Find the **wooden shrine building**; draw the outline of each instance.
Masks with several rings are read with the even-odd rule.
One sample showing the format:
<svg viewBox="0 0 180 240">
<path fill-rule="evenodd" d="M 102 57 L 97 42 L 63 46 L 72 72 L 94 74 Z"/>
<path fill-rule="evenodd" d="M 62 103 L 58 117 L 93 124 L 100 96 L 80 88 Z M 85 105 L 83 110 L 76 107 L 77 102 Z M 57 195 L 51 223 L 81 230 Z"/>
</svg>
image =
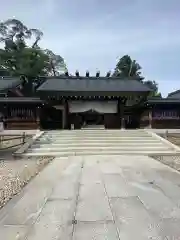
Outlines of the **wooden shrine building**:
<svg viewBox="0 0 180 240">
<path fill-rule="evenodd" d="M 180 128 L 180 90 L 169 94 L 167 98 L 148 98 L 151 91 L 145 84 L 136 80 L 124 79 L 120 79 L 116 77 L 111 77 L 109 73 L 105 77 L 101 77 L 98 72 L 95 77 L 90 77 L 88 71 L 84 77 L 80 76 L 77 71 L 75 76 L 69 76 L 67 72 L 64 76 L 43 78 L 39 79 L 34 84 L 26 82 L 23 78 L 2 77 L 0 80 L 0 114 L 5 120 L 5 125 L 6 129 L 32 129 L 36 128 L 49 129 L 69 129 L 73 128 L 78 129 L 91 125 L 103 125 L 107 128 L 113 129 L 117 128 L 143 128 L 147 127 L 160 128 Z"/>
</svg>

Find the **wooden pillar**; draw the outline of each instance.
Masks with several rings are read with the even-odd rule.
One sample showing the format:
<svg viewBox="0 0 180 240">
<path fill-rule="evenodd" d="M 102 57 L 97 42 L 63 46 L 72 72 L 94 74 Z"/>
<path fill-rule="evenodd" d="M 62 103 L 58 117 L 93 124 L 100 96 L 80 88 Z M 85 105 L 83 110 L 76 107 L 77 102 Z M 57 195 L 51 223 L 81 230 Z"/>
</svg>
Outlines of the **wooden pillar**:
<svg viewBox="0 0 180 240">
<path fill-rule="evenodd" d="M 121 129 L 125 129 L 125 125 L 124 112 L 124 103 L 122 103 L 121 106 Z"/>
<path fill-rule="evenodd" d="M 38 106 L 36 108 L 36 120 L 37 128 L 40 128 L 40 120 L 41 108 L 42 107 Z"/>
<path fill-rule="evenodd" d="M 125 129 L 125 119 L 124 112 L 125 106 L 127 99 L 125 99 L 121 101 L 120 104 L 120 113 L 121 125 L 121 129 Z"/>
<path fill-rule="evenodd" d="M 67 104 L 63 103 L 62 116 L 62 129 L 65 129 L 67 124 L 67 112 L 66 105 Z"/>
<path fill-rule="evenodd" d="M 149 123 L 149 128 L 152 128 L 152 109 L 149 109 L 149 115 L 148 113 Z"/>
<path fill-rule="evenodd" d="M 120 122 L 119 125 L 121 129 L 122 125 L 122 112 L 123 108 L 122 110 L 123 106 L 122 108 L 122 103 L 121 99 L 118 99 L 117 110 L 118 117 Z"/>
<path fill-rule="evenodd" d="M 64 112 L 65 120 L 64 125 L 64 129 L 69 129 L 69 121 L 68 117 L 69 113 L 68 101 L 66 99 L 64 102 Z"/>
</svg>

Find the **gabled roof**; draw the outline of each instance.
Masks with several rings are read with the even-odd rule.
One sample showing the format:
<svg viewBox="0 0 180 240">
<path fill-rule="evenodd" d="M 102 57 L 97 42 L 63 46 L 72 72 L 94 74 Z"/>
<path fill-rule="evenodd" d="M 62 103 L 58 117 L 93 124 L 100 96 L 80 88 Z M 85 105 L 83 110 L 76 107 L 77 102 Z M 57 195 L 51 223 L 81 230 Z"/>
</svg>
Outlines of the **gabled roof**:
<svg viewBox="0 0 180 240">
<path fill-rule="evenodd" d="M 30 97 L 0 97 L 0 103 L 43 103 L 43 100 L 39 99 L 40 98 Z"/>
<path fill-rule="evenodd" d="M 23 81 L 19 78 L 9 77 L 0 77 L 0 91 L 3 91 L 14 88 L 21 84 L 22 82 Z"/>
<path fill-rule="evenodd" d="M 127 92 L 150 92 L 151 90 L 149 87 L 142 83 L 136 80 L 122 79 L 110 77 L 98 77 L 100 78 L 94 77 L 64 77 L 62 78 L 50 78 L 45 81 L 37 90 L 37 91 L 42 92 L 55 92 L 66 96 L 71 95 L 77 95 L 85 93 L 91 94 L 92 93 L 101 93 L 101 94 L 105 93 L 114 92 L 112 93 Z"/>
<path fill-rule="evenodd" d="M 180 99 L 180 90 L 179 90 L 169 93 L 167 98 L 175 98 L 173 99 L 177 98 Z"/>
<path fill-rule="evenodd" d="M 150 98 L 146 101 L 150 104 L 180 104 L 180 99 L 176 98 Z"/>
</svg>

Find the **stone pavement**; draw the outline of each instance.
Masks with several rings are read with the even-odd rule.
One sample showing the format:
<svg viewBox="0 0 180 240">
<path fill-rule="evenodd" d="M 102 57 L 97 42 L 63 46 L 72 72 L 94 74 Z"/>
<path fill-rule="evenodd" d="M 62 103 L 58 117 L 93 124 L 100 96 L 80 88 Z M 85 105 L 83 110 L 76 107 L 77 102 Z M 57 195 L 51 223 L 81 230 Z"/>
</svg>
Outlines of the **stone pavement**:
<svg viewBox="0 0 180 240">
<path fill-rule="evenodd" d="M 180 240 L 180 177 L 179 173 L 155 160 L 145 156 L 121 156 L 89 156 L 57 158 L 50 164 L 35 178 L 25 187 L 21 194 L 10 201 L 0 212 L 0 239 L 7 240 L 71 240 L 119 240 L 145 240 L 149 239 L 168 240 Z"/>
</svg>

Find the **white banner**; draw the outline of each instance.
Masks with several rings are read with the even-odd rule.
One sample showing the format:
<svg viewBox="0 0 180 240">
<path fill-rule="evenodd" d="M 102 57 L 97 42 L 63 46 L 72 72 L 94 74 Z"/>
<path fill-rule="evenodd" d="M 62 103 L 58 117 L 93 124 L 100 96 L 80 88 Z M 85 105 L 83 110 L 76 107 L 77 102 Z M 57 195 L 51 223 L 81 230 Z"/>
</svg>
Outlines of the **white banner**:
<svg viewBox="0 0 180 240">
<path fill-rule="evenodd" d="M 117 101 L 83 101 L 69 101 L 69 112 L 74 113 L 80 113 L 88 111 L 95 111 L 101 113 L 117 113 Z"/>
</svg>

